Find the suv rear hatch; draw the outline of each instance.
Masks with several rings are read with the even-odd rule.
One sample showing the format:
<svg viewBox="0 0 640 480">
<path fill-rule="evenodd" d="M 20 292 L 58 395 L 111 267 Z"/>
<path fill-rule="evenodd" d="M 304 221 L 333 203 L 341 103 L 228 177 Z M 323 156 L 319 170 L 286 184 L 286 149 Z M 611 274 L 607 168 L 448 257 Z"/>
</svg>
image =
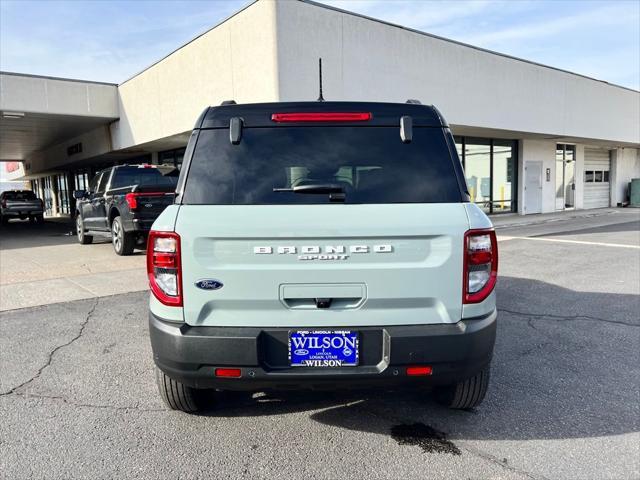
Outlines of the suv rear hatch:
<svg viewBox="0 0 640 480">
<path fill-rule="evenodd" d="M 440 124 L 422 126 L 414 120 L 409 143 L 401 140 L 397 114 L 393 125 L 365 121 L 327 124 L 322 122 L 283 124 L 243 128 L 239 144 L 231 143 L 229 128 L 201 129 L 186 176 L 175 231 L 180 234 L 184 315 L 189 325 L 279 327 L 358 326 L 455 323 L 462 317 L 463 233 L 469 228 L 456 159 L 453 155 L 447 129 Z M 216 280 L 217 289 L 199 288 L 201 280 Z"/>
</svg>

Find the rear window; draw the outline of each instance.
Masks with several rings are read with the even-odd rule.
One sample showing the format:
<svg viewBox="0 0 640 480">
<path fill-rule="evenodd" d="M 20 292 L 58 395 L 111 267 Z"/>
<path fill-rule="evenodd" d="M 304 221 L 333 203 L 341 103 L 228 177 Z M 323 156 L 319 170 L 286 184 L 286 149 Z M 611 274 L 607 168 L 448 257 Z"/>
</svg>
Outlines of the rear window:
<svg viewBox="0 0 640 480">
<path fill-rule="evenodd" d="M 245 128 L 239 145 L 230 144 L 228 129 L 201 130 L 187 176 L 182 203 L 187 204 L 211 204 L 219 205 L 242 204 L 303 204 L 326 203 L 330 201 L 328 193 L 300 193 L 283 190 L 312 185 L 339 185 L 345 194 L 344 203 L 366 204 L 393 203 L 448 203 L 461 201 L 461 194 L 443 130 L 436 128 L 414 128 L 412 143 L 402 144 L 398 127 L 327 127 L 312 127 Z"/>
<path fill-rule="evenodd" d="M 178 176 L 178 170 L 173 167 L 123 167 L 117 169 L 111 183 L 110 189 L 115 189 L 136 186 L 148 186 L 175 187 Z"/>
<path fill-rule="evenodd" d="M 11 200 L 36 200 L 37 198 L 33 191 L 21 191 L 17 192 L 11 191 L 3 193 L 4 199 Z"/>
</svg>

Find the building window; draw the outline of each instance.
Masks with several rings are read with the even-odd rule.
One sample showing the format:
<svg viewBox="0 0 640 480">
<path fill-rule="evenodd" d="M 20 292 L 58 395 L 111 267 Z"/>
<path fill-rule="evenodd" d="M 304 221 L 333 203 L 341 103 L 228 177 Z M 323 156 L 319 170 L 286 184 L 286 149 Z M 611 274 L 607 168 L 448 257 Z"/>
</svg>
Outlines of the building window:
<svg viewBox="0 0 640 480">
<path fill-rule="evenodd" d="M 487 213 L 515 212 L 517 208 L 516 202 L 517 196 L 517 141 L 513 140 L 491 139 L 467 137 L 455 137 L 456 147 L 464 168 L 467 184 L 472 202 L 476 203 Z"/>
</svg>

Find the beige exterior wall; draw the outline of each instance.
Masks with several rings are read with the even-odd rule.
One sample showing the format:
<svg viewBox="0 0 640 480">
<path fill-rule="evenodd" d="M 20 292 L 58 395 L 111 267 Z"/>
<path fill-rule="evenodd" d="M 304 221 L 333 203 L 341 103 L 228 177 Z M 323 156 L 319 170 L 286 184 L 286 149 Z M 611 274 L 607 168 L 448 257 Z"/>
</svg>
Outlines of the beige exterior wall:
<svg viewBox="0 0 640 480">
<path fill-rule="evenodd" d="M 104 154 L 109 153 L 111 150 L 109 127 L 105 125 L 84 134 L 75 137 L 50 147 L 45 150 L 32 154 L 24 163 L 24 175 L 31 175 L 46 171 L 50 171 L 58 169 L 63 170 L 65 166 L 72 162 L 77 162 L 85 159 L 89 159 Z M 81 143 L 83 147 L 83 151 L 77 154 L 69 156 L 67 150 L 68 147 L 77 143 Z"/>
<path fill-rule="evenodd" d="M 275 101 L 279 99 L 277 75 L 275 3 L 270 0 L 255 3 L 119 86 L 120 102 L 120 121 L 113 124 L 111 130 L 114 150 L 119 150 L 189 131 L 205 107 L 219 104 L 224 100 L 233 99 L 240 103 Z"/>
<path fill-rule="evenodd" d="M 323 65 L 325 98 L 333 100 L 369 100 L 403 102 L 410 97 L 438 107 L 452 126 L 475 127 L 553 136 L 597 139 L 626 143 L 640 143 L 640 93 L 577 75 L 488 52 L 368 19 L 302 2 L 282 1 L 277 3 L 278 47 L 278 65 L 280 101 L 315 100 L 317 96 L 317 57 L 323 57 Z"/>
</svg>

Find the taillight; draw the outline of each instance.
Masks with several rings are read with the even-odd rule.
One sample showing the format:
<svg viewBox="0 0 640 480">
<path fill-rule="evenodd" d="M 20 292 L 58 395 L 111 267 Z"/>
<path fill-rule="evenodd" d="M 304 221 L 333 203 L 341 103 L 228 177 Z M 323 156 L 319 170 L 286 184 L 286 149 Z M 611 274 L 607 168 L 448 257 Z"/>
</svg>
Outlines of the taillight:
<svg viewBox="0 0 640 480">
<path fill-rule="evenodd" d="M 486 299 L 493 290 L 497 280 L 498 256 L 497 241 L 494 229 L 483 229 L 481 230 L 470 230 L 466 232 L 464 237 L 463 298 L 463 303 L 479 303 Z"/>
<path fill-rule="evenodd" d="M 134 193 L 127 193 L 125 196 L 125 200 L 131 210 L 133 210 L 137 209 L 137 195 Z"/>
<path fill-rule="evenodd" d="M 2 208 L 6 208 L 7 204 L 7 203 L 6 199 L 3 199 L 1 203 L 2 207 Z"/>
<path fill-rule="evenodd" d="M 125 194 L 125 200 L 128 205 L 130 210 L 136 210 L 138 207 L 137 199 L 142 196 L 147 197 L 154 197 L 163 196 L 167 194 L 166 192 L 138 192 L 136 193 L 129 193 Z"/>
<path fill-rule="evenodd" d="M 288 122 L 343 122 L 366 121 L 370 120 L 373 115 L 369 112 L 304 112 L 300 113 L 272 113 L 271 120 L 279 123 Z"/>
<path fill-rule="evenodd" d="M 153 294 L 161 303 L 171 306 L 182 306 L 183 302 L 182 297 L 180 250 L 180 236 L 174 232 L 162 232 L 153 230 L 149 232 L 147 250 L 147 271 L 149 280 L 150 288 Z"/>
</svg>

